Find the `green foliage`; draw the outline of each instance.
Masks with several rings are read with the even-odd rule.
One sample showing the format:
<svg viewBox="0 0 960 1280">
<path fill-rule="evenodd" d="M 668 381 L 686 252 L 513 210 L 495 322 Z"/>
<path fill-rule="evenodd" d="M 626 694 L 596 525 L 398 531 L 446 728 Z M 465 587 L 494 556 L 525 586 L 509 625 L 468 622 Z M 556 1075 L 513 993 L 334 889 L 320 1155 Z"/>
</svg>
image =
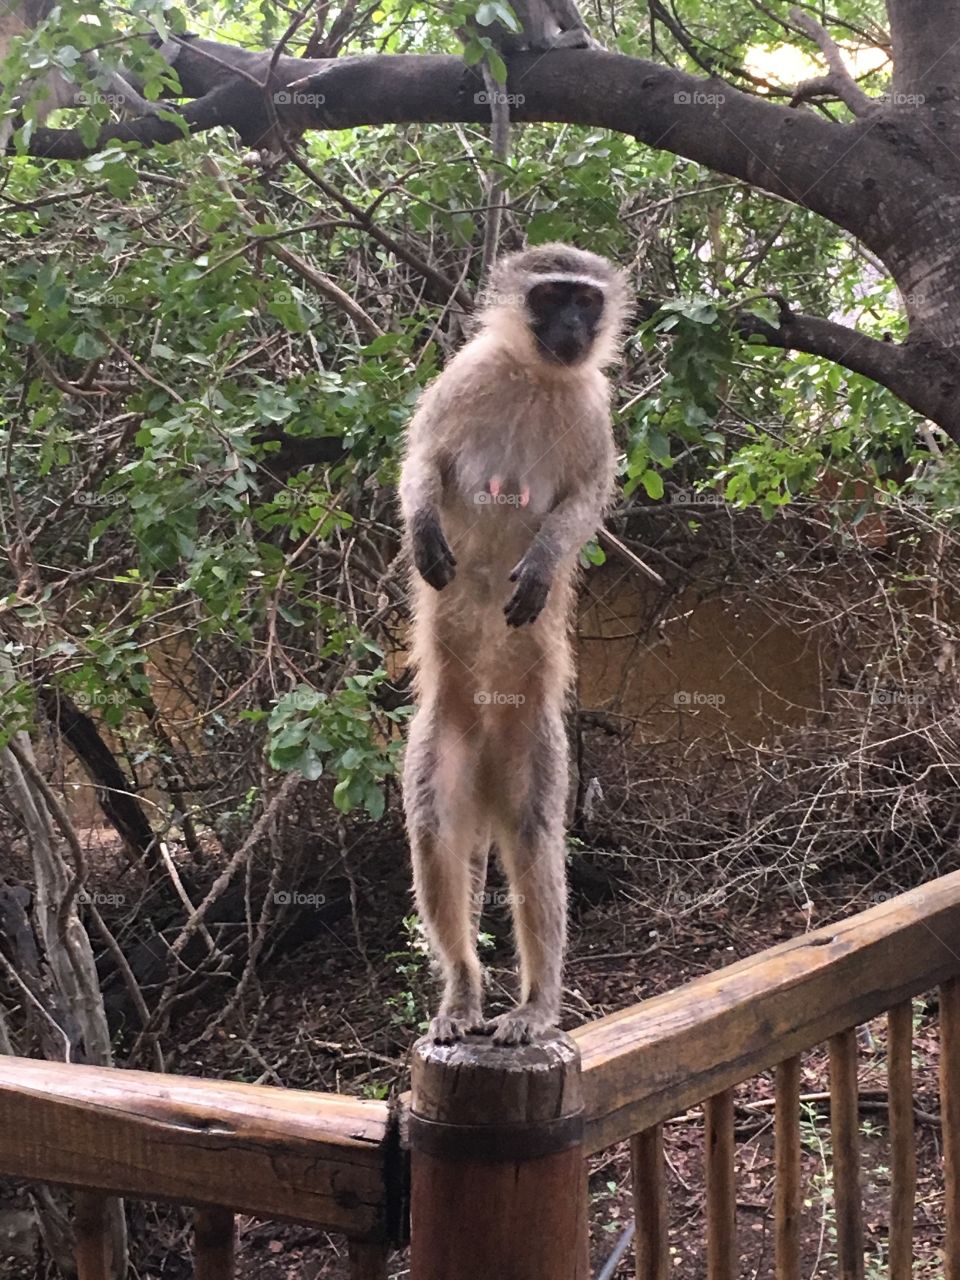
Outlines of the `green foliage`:
<svg viewBox="0 0 960 1280">
<path fill-rule="evenodd" d="M 522 29 L 516 14 L 511 6 L 501 0 L 483 0 L 478 4 L 469 1 L 454 3 L 451 12 L 452 25 L 459 32 L 463 43 L 463 59 L 468 66 L 475 66 L 484 60 L 498 84 L 505 85 L 507 81 L 507 68 L 494 37 L 486 32 L 496 25 L 512 33 L 519 33 Z"/>
<path fill-rule="evenodd" d="M 302 684 L 282 697 L 268 716 L 268 758 L 272 767 L 281 771 L 296 771 L 313 782 L 329 771 L 337 780 L 332 797 L 336 808 L 347 814 L 361 805 L 372 818 L 379 819 L 384 813 L 383 779 L 393 772 L 400 740 L 379 741 L 369 699 L 387 676 L 382 667 L 369 673 L 347 677 L 342 688 L 330 695 Z M 385 717 L 396 724 L 403 718 L 401 712 L 390 712 Z"/>
<path fill-rule="evenodd" d="M 386 1003 L 390 1011 L 391 1020 L 406 1033 L 413 1031 L 421 1033 L 427 1029 L 429 1002 L 427 988 L 429 973 L 429 951 L 423 924 L 415 913 L 403 918 L 402 925 L 405 943 L 404 949 L 388 954 L 387 961 L 393 965 L 397 978 L 398 994 L 388 997 Z"/>
<path fill-rule="evenodd" d="M 382 711 L 383 653 L 402 650 L 394 496 L 401 432 L 416 399 L 458 341 L 445 295 L 292 165 L 251 171 L 233 137 L 213 132 L 148 152 L 120 143 L 72 166 L 18 155 L 9 164 L 0 198 L 0 458 L 6 542 L 30 546 L 0 584 L 0 605 L 20 630 L 11 657 L 20 679 L 3 703 L 4 725 L 30 722 L 36 661 L 137 760 L 161 753 L 149 717 L 150 698 L 182 678 L 184 737 L 237 772 L 228 795 L 210 786 L 198 801 L 212 826 L 228 825 L 263 788 L 262 766 L 331 780 L 339 809 L 378 815 L 396 756 L 395 712 Z M 868 333 L 903 336 L 903 312 L 891 283 L 870 273 L 846 234 L 809 214 L 654 149 L 600 130 L 550 125 L 512 130 L 510 238 L 574 240 L 629 265 L 638 294 L 663 302 L 653 319 L 633 326 L 616 388 L 624 509 L 671 500 L 678 489 L 710 490 L 769 516 L 832 476 L 840 494 L 864 478 L 884 502 L 913 501 L 944 522 L 960 513 L 960 472 L 951 453 L 933 462 L 911 415 L 892 395 L 828 362 L 776 352 L 738 337 L 734 318 L 745 308 L 775 323 L 774 292 L 800 312 L 844 316 Z M 475 285 L 482 231 L 484 124 L 310 132 L 301 140 L 306 161 L 404 247 L 468 289 Z M 175 95 L 174 78 L 148 38 L 186 29 L 186 15 L 160 0 L 90 10 L 86 0 L 63 0 L 37 30 L 20 36 L 2 73 L 6 108 L 25 91 L 21 152 L 36 122 L 36 76 L 54 66 L 90 94 L 86 109 L 61 112 L 52 122 L 92 133 L 115 112 L 97 69 L 123 66 L 146 80 L 146 93 Z M 494 26 L 517 30 L 516 13 L 501 0 L 457 0 L 443 8 L 386 0 L 356 17 L 345 53 L 459 51 L 506 80 L 492 40 Z M 749 57 L 784 46 L 778 12 L 679 0 L 677 15 L 731 74 Z M 273 47 L 289 20 L 273 6 L 227 0 L 190 10 L 189 29 L 250 48 Z M 697 70 L 685 44 L 639 6 L 597 33 L 610 46 L 649 57 L 651 39 L 678 67 Z M 341 287 L 385 333 L 370 342 L 316 281 L 318 275 Z M 840 3 L 830 28 L 842 40 L 881 16 L 881 5 Z M 343 458 L 328 464 L 309 461 L 318 441 L 337 442 Z M 309 266 L 307 274 L 270 255 L 278 244 Z M 581 553 L 586 566 L 604 562 L 595 541 Z M 40 587 L 21 579 L 25 563 L 39 565 Z M 290 52 L 302 52 L 309 23 L 291 39 Z"/>
<path fill-rule="evenodd" d="M 34 30 L 26 30 L 14 40 L 0 83 L 0 112 L 13 115 L 13 99 L 20 96 L 23 127 L 17 130 L 16 141 L 21 152 L 28 145 L 45 92 L 40 76 L 49 71 L 57 71 L 83 95 L 78 109 L 70 114 L 83 139 L 91 141 L 116 105 L 116 96 L 108 73 L 121 67 L 144 85 L 146 96 L 153 99 L 175 94 L 178 84 L 175 73 L 147 38 L 152 34 L 164 39 L 172 32 L 183 32 L 188 28 L 183 12 L 165 0 L 136 0 L 122 12 L 104 5 L 92 8 L 86 0 L 61 0 Z M 125 164 L 122 148 L 111 149 L 112 159 L 103 154 L 86 162 L 87 172 L 103 172 L 114 163 Z M 96 64 L 89 61 L 90 54 L 96 54 Z M 136 185 L 136 175 L 131 171 L 132 185 Z M 128 194 L 117 189 L 114 194 Z"/>
<path fill-rule="evenodd" d="M 0 749 L 6 746 L 15 734 L 29 729 L 33 720 L 33 701 L 30 688 L 25 682 L 20 682 L 8 687 L 0 681 Z M 0 663 L 15 656 L 16 652 L 12 646 L 8 645 L 0 653 Z"/>
</svg>

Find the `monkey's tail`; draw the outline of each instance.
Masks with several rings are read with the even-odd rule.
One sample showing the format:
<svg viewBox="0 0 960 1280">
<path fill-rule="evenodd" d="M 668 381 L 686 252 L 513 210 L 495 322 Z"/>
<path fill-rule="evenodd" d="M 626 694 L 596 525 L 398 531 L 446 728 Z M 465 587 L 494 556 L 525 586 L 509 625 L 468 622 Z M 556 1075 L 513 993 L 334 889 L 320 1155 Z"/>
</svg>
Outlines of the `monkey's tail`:
<svg viewBox="0 0 960 1280">
<path fill-rule="evenodd" d="M 487 218 L 485 227 L 481 266 L 481 283 L 486 284 L 497 257 L 504 209 L 509 199 L 503 171 L 509 154 L 510 128 L 509 108 L 504 90 L 484 61 L 482 69 L 491 111 L 491 146 L 493 162 L 487 174 Z"/>
</svg>

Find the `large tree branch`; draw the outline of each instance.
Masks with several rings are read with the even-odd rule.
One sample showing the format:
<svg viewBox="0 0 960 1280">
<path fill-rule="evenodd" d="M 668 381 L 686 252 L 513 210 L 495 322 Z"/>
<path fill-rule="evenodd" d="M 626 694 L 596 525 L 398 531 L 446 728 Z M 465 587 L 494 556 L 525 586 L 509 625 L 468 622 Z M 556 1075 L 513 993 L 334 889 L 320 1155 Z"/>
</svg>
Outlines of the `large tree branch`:
<svg viewBox="0 0 960 1280">
<path fill-rule="evenodd" d="M 926 216 L 924 238 L 931 244 L 952 234 L 952 215 L 932 196 L 954 180 L 923 121 L 907 121 L 895 104 L 878 105 L 852 124 L 842 125 L 741 92 L 721 80 L 698 78 L 647 60 L 591 49 L 519 54 L 509 58 L 508 92 L 514 121 L 570 123 L 615 130 L 694 161 L 818 213 L 855 234 L 887 263 L 908 299 L 914 331 L 908 344 L 881 343 L 828 321 L 783 312 L 779 325 L 751 330 L 773 346 L 812 352 L 874 379 L 960 438 L 960 364 L 949 352 L 949 331 L 926 321 L 930 272 L 915 251 L 918 222 Z M 236 130 L 247 145 L 275 147 L 277 125 L 290 132 L 400 123 L 487 122 L 489 115 L 481 74 L 453 56 L 371 56 L 310 60 L 245 51 L 215 41 L 183 39 L 174 62 L 185 97 L 194 99 L 183 111 L 193 132 L 222 125 Z M 92 148 L 71 131 L 37 130 L 30 148 L 35 154 L 77 159 L 119 138 L 149 145 L 178 138 L 177 126 L 151 117 L 107 126 Z M 946 9 L 948 0 L 889 0 L 896 40 L 918 66 L 914 39 L 922 4 Z"/>
<path fill-rule="evenodd" d="M 743 337 L 761 339 L 769 346 L 820 356 L 868 378 L 887 388 L 913 409 L 942 426 L 954 440 L 960 442 L 960 361 L 949 349 L 934 342 L 910 340 L 902 344 L 876 339 L 841 324 L 814 316 L 795 314 L 782 303 L 779 321 L 775 326 L 751 314 L 740 313 L 735 324 Z"/>
<path fill-rule="evenodd" d="M 721 80 L 698 78 L 646 60 L 590 49 L 512 56 L 507 90 L 516 97 L 510 113 L 515 121 L 571 123 L 609 128 L 706 165 L 820 213 L 842 226 L 860 231 L 875 212 L 879 192 L 862 178 L 889 160 L 868 120 L 844 126 L 738 91 Z M 484 122 L 490 118 L 479 73 L 454 56 L 354 56 L 315 61 L 280 56 L 270 92 L 279 122 L 295 131 L 410 122 Z M 217 42 L 191 39 L 183 42 L 175 64 L 185 95 L 196 99 L 183 113 L 194 132 L 222 125 L 234 128 L 248 146 L 270 144 L 271 120 L 262 90 L 271 55 L 249 53 Z M 138 141 L 145 145 L 177 140 L 177 125 L 147 118 L 107 125 L 90 148 L 73 131 L 38 130 L 31 142 L 32 154 L 77 160 L 115 140 Z"/>
</svg>

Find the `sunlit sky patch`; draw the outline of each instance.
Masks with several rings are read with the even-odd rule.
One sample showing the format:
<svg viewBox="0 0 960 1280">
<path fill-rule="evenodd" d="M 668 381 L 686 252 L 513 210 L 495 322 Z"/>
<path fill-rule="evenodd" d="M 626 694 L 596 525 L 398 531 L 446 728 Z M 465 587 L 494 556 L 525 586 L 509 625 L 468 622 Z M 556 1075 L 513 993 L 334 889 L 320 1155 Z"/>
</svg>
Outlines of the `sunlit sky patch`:
<svg viewBox="0 0 960 1280">
<path fill-rule="evenodd" d="M 747 50 L 744 60 L 745 68 L 752 73 L 780 86 L 791 87 L 803 81 L 825 74 L 826 68 L 822 60 L 814 58 L 797 46 L 784 44 L 776 46 L 752 46 Z M 842 52 L 847 67 L 856 78 L 880 68 L 888 61 L 888 55 L 881 49 L 871 46 L 848 47 L 843 45 Z"/>
</svg>

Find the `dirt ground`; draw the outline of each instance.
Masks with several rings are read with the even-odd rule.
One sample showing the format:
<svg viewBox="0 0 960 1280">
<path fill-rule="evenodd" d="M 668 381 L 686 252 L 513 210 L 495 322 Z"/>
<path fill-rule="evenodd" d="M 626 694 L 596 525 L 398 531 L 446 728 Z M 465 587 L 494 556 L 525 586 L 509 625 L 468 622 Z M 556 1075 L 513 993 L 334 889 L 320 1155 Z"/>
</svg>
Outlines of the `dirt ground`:
<svg viewBox="0 0 960 1280">
<path fill-rule="evenodd" d="M 172 1066 L 177 1072 L 386 1098 L 405 1088 L 408 1050 L 423 1024 L 435 990 L 429 964 L 410 919 L 409 890 L 403 848 L 391 842 L 363 860 L 355 884 L 355 909 L 319 929 L 314 939 L 265 967 L 240 1016 L 211 1025 L 224 1000 L 212 994 L 176 1025 Z M 721 902 L 687 893 L 658 903 L 656 877 L 635 874 L 614 858 L 597 885 L 574 893 L 564 1015 L 566 1028 L 637 1002 L 814 927 L 865 908 L 907 884 L 871 886 L 841 878 Z M 749 1280 L 773 1275 L 773 1082 L 768 1073 L 746 1082 L 737 1092 L 739 1274 Z M 921 1280 L 941 1275 L 942 1201 L 935 1002 L 915 1001 L 915 1084 L 918 1154 L 915 1275 Z M 827 1058 L 825 1047 L 803 1056 L 804 1276 L 835 1274 L 835 1223 L 829 1177 L 830 1159 Z M 860 1034 L 861 1137 L 868 1276 L 879 1275 L 885 1255 L 889 1198 L 889 1166 L 885 1102 L 885 1022 L 881 1018 Z M 671 1260 L 678 1280 L 697 1280 L 704 1275 L 703 1117 L 699 1108 L 666 1124 Z M 238 1273 L 242 1280 L 348 1280 L 344 1244 L 325 1233 L 240 1218 Z M 136 1275 L 143 1280 L 185 1280 L 191 1274 L 186 1217 L 180 1212 L 149 1205 L 130 1205 Z M 631 1218 L 628 1156 L 625 1143 L 593 1159 L 590 1181 L 594 1275 L 598 1275 Z M 491 1011 L 507 1004 L 514 983 L 508 919 L 495 908 L 485 922 Z M 0 1217 L 0 1275 L 19 1280 L 46 1274 L 36 1257 L 4 1260 Z M 24 1207 L 22 1189 L 0 1186 L 0 1213 Z M 635 1275 L 629 1248 L 613 1275 L 619 1280 Z M 408 1276 L 404 1255 L 397 1254 L 390 1267 L 391 1280 Z"/>
</svg>

